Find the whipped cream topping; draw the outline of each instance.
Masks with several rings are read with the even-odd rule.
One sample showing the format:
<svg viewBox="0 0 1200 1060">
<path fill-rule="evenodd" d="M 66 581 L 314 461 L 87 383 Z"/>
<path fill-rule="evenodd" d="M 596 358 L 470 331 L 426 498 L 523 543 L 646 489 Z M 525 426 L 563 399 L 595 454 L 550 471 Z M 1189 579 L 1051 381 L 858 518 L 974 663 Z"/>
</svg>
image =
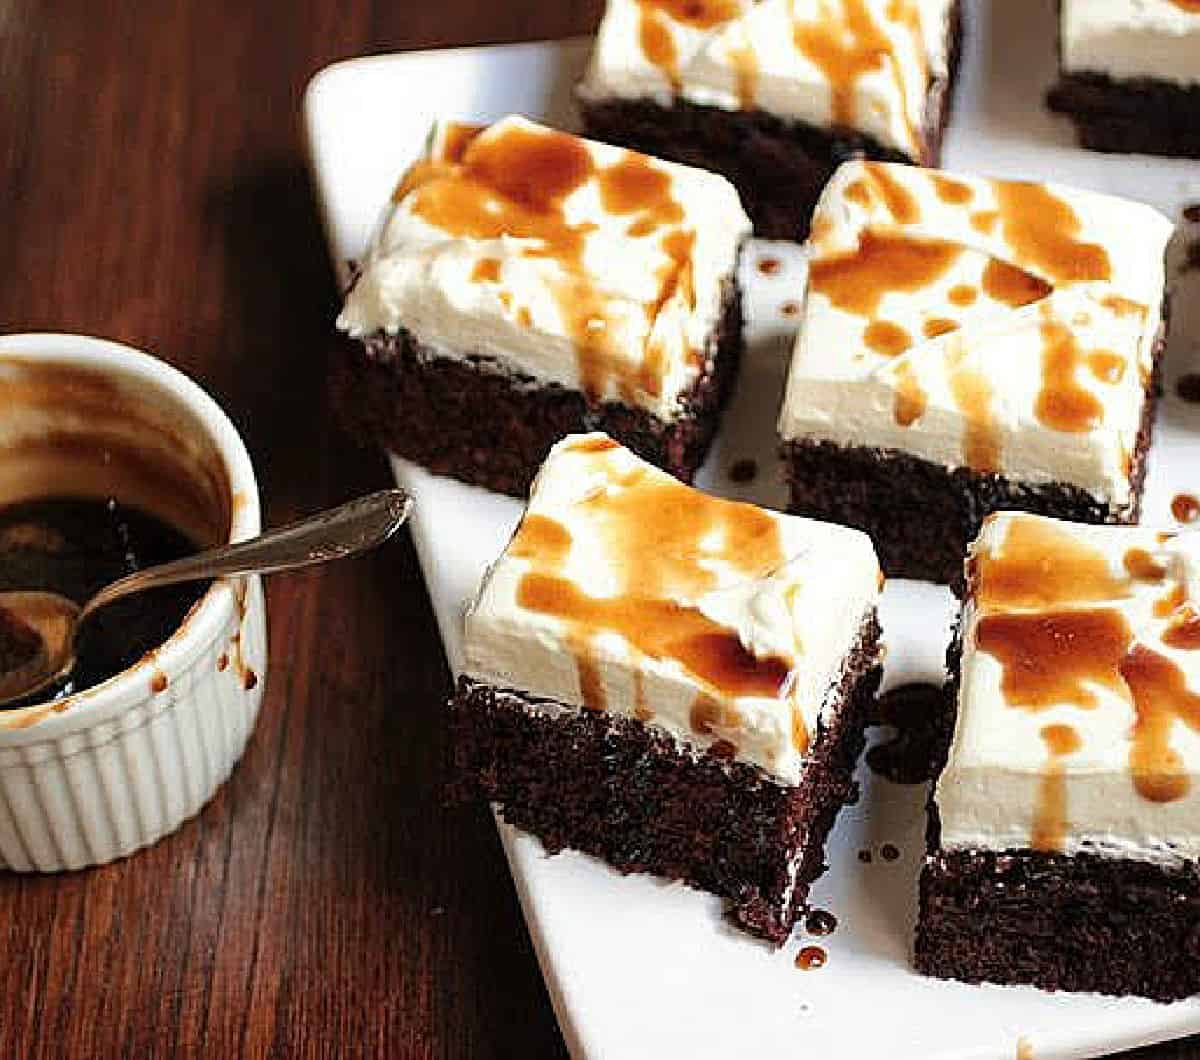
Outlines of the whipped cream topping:
<svg viewBox="0 0 1200 1060">
<path fill-rule="evenodd" d="M 781 118 L 824 127 L 848 127 L 872 136 L 883 144 L 919 158 L 930 84 L 947 76 L 946 34 L 950 0 L 609 0 L 581 92 L 588 99 L 647 98 L 669 107 L 675 98 L 727 110 L 761 110 Z"/>
<path fill-rule="evenodd" d="M 840 166 L 824 192 L 813 217 L 809 281 L 778 429 L 785 440 L 811 439 L 896 450 L 950 467 L 966 466 L 1032 482 L 1067 481 L 1117 506 L 1131 501 L 1130 470 L 1162 313 L 1165 250 L 1173 225 L 1149 206 L 1056 185 L 995 181 L 901 165 L 855 161 Z"/>
<path fill-rule="evenodd" d="M 512 116 L 485 128 L 451 123 L 436 125 L 423 156 L 405 173 L 338 320 L 339 328 L 357 338 L 404 329 L 437 356 L 488 358 L 497 367 L 538 381 L 584 391 L 593 401 L 616 400 L 639 406 L 670 422 L 684 411 L 680 399 L 707 366 L 725 289 L 751 227 L 732 184 L 713 174 L 582 139 Z"/>
<path fill-rule="evenodd" d="M 1193 0 L 1061 0 L 1061 57 L 1063 71 L 1069 73 L 1100 73 L 1116 79 L 1150 78 L 1188 86 L 1200 83 L 1200 5 Z"/>
<path fill-rule="evenodd" d="M 1024 514 L 1003 513 L 988 520 L 970 553 L 970 593 L 963 616 L 963 648 L 957 725 L 947 765 L 935 789 L 944 849 L 1079 851 L 1160 862 L 1200 858 L 1200 594 L 1200 533 L 1162 533 L 1146 528 L 1078 525 Z"/>
<path fill-rule="evenodd" d="M 523 521 L 504 553 L 488 572 L 465 618 L 465 672 L 481 681 L 577 707 L 633 717 L 699 753 L 720 744 L 715 752 L 759 767 L 784 784 L 798 783 L 809 746 L 865 619 L 876 608 L 882 579 L 870 539 L 857 531 L 712 497 L 676 481 L 601 434 L 570 436 L 554 447 L 535 481 Z"/>
</svg>

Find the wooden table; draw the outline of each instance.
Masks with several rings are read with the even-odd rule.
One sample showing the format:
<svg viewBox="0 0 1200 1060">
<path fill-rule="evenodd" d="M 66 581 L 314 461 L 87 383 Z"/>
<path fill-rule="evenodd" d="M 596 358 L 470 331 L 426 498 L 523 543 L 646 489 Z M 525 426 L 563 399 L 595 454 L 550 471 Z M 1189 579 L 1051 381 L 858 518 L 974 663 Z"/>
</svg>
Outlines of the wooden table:
<svg viewBox="0 0 1200 1060">
<path fill-rule="evenodd" d="M 129 860 L 95 871 L 50 878 L 0 876 L 0 1056 L 232 1056 L 553 1057 L 564 1052 L 491 820 L 483 809 L 446 810 L 440 798 L 444 737 L 439 714 L 449 679 L 414 554 L 405 540 L 367 558 L 270 582 L 271 661 L 262 718 L 244 760 L 211 806 L 174 836 Z M 230 410 L 257 461 L 268 523 L 276 523 L 389 482 L 381 456 L 354 446 L 333 421 L 324 385 L 337 297 L 316 217 L 299 134 L 300 96 L 309 75 L 331 61 L 368 52 L 570 35 L 593 27 L 600 4 L 524 0 L 0 0 L 0 331 L 69 330 L 111 337 L 158 353 L 199 379 Z M 1199 1056 L 1200 1048 L 1174 1045 L 1140 1056 Z"/>
</svg>

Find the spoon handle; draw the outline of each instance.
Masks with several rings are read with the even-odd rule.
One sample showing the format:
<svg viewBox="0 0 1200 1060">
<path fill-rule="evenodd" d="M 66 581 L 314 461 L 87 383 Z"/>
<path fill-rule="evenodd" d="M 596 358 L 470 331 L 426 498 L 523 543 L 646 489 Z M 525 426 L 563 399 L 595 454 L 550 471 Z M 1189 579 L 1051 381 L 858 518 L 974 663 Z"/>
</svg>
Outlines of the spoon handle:
<svg viewBox="0 0 1200 1060">
<path fill-rule="evenodd" d="M 241 543 L 224 546 L 134 573 L 107 586 L 88 601 L 80 615 L 80 620 L 94 611 L 127 595 L 149 589 L 184 582 L 250 573 L 269 573 L 304 567 L 357 554 L 383 543 L 404 523 L 411 507 L 411 498 L 404 490 L 393 489 L 374 493 Z"/>
</svg>

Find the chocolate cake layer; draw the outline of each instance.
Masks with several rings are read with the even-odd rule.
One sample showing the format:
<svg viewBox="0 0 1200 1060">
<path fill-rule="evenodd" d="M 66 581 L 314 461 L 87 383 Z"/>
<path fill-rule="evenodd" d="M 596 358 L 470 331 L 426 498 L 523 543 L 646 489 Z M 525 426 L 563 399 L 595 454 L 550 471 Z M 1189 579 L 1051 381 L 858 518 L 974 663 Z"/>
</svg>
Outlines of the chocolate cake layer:
<svg viewBox="0 0 1200 1060">
<path fill-rule="evenodd" d="M 1140 153 L 1200 159 L 1200 85 L 1184 86 L 1153 79 L 1116 80 L 1100 73 L 1073 73 L 1064 75 L 1046 97 L 1050 108 L 1069 117 L 1075 125 L 1079 142 L 1084 147 L 1101 152 Z"/>
<path fill-rule="evenodd" d="M 1200 868 L 1190 862 L 1173 869 L 1138 861 L 1082 854 L 1068 855 L 1019 850 L 1001 853 L 986 851 L 938 851 L 929 856 L 921 878 L 919 919 L 915 948 L 915 967 L 924 974 L 967 981 L 1033 985 L 1050 990 L 1094 991 L 1117 995 L 1139 995 L 1166 1002 L 1200 992 Z"/>
<path fill-rule="evenodd" d="M 855 527 L 871 535 L 886 575 L 950 583 L 959 578 L 968 543 L 975 538 L 986 515 L 999 510 L 1025 511 L 1086 523 L 1135 524 L 1138 520 L 1156 409 L 1161 390 L 1161 353 L 1164 341 L 1161 334 L 1156 345 L 1155 370 L 1149 383 L 1135 446 L 1130 458 L 1131 504 L 1116 508 L 1067 482 L 1029 483 L 964 467 L 950 468 L 895 450 L 864 447 L 845 447 L 827 441 L 800 440 L 784 443 L 783 454 L 789 470 L 790 496 L 789 511 Z"/>
<path fill-rule="evenodd" d="M 783 786 L 756 767 L 729 759 L 718 744 L 702 755 L 680 747 L 670 736 L 635 720 L 534 699 L 520 692 L 499 689 L 462 677 L 451 705 L 454 789 L 460 796 L 478 794 L 496 803 L 505 821 L 538 836 L 550 854 L 571 847 L 598 856 L 622 872 L 645 872 L 689 883 L 730 900 L 730 916 L 746 931 L 782 945 L 804 908 L 809 886 L 824 870 L 824 843 L 841 806 L 858 796 L 852 770 L 863 746 L 867 715 L 881 675 L 878 622 L 873 612 L 863 625 L 859 641 L 847 659 L 828 725 L 814 734 L 802 780 L 797 786 Z"/>
<path fill-rule="evenodd" d="M 919 157 L 914 158 L 854 129 L 817 127 L 809 123 L 786 121 L 764 111 L 730 111 L 676 99 L 669 108 L 647 99 L 580 100 L 585 132 L 590 137 L 720 173 L 735 185 L 759 238 L 801 240 L 807 237 L 811 213 L 828 179 L 844 160 L 859 158 L 937 166 L 959 64 L 963 30 L 962 3 L 952 6 L 947 28 L 948 79 L 935 79 L 927 96 Z"/>
<path fill-rule="evenodd" d="M 408 332 L 372 335 L 361 344 L 349 344 L 333 376 L 338 412 L 354 432 L 371 436 L 389 450 L 432 471 L 522 498 L 551 446 L 567 434 L 602 430 L 641 456 L 688 483 L 704 459 L 734 385 L 742 347 L 741 296 L 735 276 L 726 280 L 722 314 L 705 350 L 703 371 L 681 401 L 683 413 L 669 424 L 644 409 L 615 402 L 593 403 L 581 392 L 512 373 L 489 358 L 469 355 L 445 356 L 421 344 Z"/>
</svg>

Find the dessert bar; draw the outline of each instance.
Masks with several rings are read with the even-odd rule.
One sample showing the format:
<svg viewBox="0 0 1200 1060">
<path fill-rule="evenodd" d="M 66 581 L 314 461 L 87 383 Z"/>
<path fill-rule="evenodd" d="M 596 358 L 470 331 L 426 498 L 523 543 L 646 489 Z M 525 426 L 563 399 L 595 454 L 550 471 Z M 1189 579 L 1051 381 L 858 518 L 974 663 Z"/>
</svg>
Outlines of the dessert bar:
<svg viewBox="0 0 1200 1060">
<path fill-rule="evenodd" d="M 921 882 L 915 963 L 926 975 L 1174 1000 L 1200 991 L 1200 535 L 1137 528 L 1077 525 L 1024 514 L 1005 513 L 989 519 L 971 551 L 959 657 L 954 663 L 958 706 L 952 741 L 931 803 L 928 850 Z"/>
<path fill-rule="evenodd" d="M 679 483 L 601 433 L 569 437 L 556 446 L 536 479 L 525 515 L 504 553 L 489 570 L 465 620 L 465 666 L 451 708 L 456 774 L 464 789 L 493 800 L 506 821 L 536 835 L 551 853 L 569 847 L 600 857 L 622 872 L 646 872 L 688 883 L 727 898 L 733 918 L 747 931 L 781 944 L 803 909 L 809 885 L 824 869 L 824 842 L 840 808 L 857 794 L 852 775 L 882 663 L 876 611 L 882 580 L 870 541 L 857 531 L 716 498 Z"/>
<path fill-rule="evenodd" d="M 737 262 L 750 226 L 732 186 L 719 176 L 585 140 L 515 117 L 485 127 L 443 123 L 434 130 L 424 155 L 405 173 L 347 298 L 337 325 L 353 339 L 337 369 L 339 404 L 351 422 L 402 457 L 478 485 L 522 497 L 550 446 L 569 433 L 602 428 L 657 465 L 688 481 L 703 459 L 733 382 L 742 342 Z"/>
<path fill-rule="evenodd" d="M 789 468 L 792 511 L 865 529 L 873 537 L 887 575 L 950 581 L 961 571 L 961 557 L 988 512 L 1014 508 L 1090 523 L 1134 523 L 1138 516 L 1157 397 L 1164 310 L 1164 253 L 1173 225 L 1151 207 L 1110 196 L 1048 184 L 999 181 L 893 164 L 860 161 L 844 164 L 823 194 L 814 218 L 809 277 L 779 427 Z"/>
<path fill-rule="evenodd" d="M 609 0 L 588 70 L 579 90 L 586 130 L 593 137 L 724 173 L 737 186 L 760 238 L 802 239 L 821 189 L 841 162 L 857 157 L 936 165 L 947 122 L 961 39 L 961 4 L 954 0 Z"/>
</svg>

